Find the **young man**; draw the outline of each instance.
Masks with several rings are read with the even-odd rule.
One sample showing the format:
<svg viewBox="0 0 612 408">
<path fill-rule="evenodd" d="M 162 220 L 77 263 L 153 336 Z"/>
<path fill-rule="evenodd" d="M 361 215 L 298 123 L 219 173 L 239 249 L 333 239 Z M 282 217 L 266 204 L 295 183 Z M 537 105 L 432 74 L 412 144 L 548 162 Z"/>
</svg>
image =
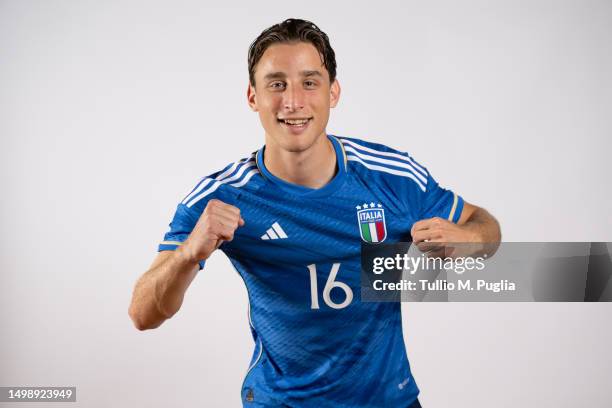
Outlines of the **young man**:
<svg viewBox="0 0 612 408">
<path fill-rule="evenodd" d="M 186 289 L 214 250 L 220 249 L 227 255 L 247 286 L 250 308 L 249 317 L 256 348 L 241 391 L 245 407 L 418 407 L 419 391 L 411 374 L 402 337 L 400 303 L 362 303 L 356 293 L 360 287 L 360 241 L 376 242 L 412 241 L 420 246 L 440 242 L 491 242 L 500 240 L 499 224 L 484 210 L 464 202 L 461 197 L 440 187 L 426 169 L 406 154 L 378 144 L 326 134 L 330 109 L 337 105 L 340 95 L 334 53 L 325 34 L 309 21 L 289 19 L 264 31 L 249 48 L 248 104 L 259 116 L 265 132 L 265 146 L 251 155 L 201 180 L 179 205 L 152 267 L 137 281 L 129 314 L 139 330 L 155 328 L 179 311 Z M 365 209 L 383 210 L 385 218 L 368 223 L 358 219 L 357 212 Z"/>
</svg>

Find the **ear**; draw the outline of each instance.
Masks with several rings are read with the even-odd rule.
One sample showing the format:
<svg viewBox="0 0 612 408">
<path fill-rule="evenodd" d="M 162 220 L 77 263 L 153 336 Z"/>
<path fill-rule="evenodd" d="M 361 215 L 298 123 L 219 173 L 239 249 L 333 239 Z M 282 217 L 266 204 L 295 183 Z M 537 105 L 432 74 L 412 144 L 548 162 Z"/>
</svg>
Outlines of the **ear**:
<svg viewBox="0 0 612 408">
<path fill-rule="evenodd" d="M 252 111 L 257 112 L 258 110 L 255 96 L 255 90 L 254 86 L 251 85 L 250 80 L 248 85 L 247 92 L 247 100 L 248 104 Z"/>
<path fill-rule="evenodd" d="M 332 84 L 331 83 L 330 90 L 330 106 L 331 108 L 335 108 L 339 101 L 341 90 L 340 85 L 337 79 L 336 78 Z"/>
</svg>

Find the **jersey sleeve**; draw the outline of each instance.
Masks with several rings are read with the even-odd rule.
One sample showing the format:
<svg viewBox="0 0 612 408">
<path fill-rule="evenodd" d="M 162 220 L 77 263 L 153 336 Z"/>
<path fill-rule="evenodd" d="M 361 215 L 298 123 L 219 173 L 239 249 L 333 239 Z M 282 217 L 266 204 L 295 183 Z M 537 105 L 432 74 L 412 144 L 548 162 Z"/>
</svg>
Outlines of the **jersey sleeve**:
<svg viewBox="0 0 612 408">
<path fill-rule="evenodd" d="M 381 197 L 387 197 L 386 205 L 403 215 L 415 220 L 419 220 L 436 217 L 444 218 L 455 223 L 459 220 L 464 204 L 463 199 L 453 192 L 439 186 L 438 182 L 433 178 L 427 169 L 416 161 L 406 152 L 400 151 L 378 143 L 367 142 L 352 138 L 341 137 L 346 154 L 347 160 L 358 164 L 355 169 L 361 172 L 363 183 L 380 190 Z"/>
<path fill-rule="evenodd" d="M 425 191 L 422 193 L 421 208 L 421 219 L 426 219 L 436 217 L 444 218 L 454 223 L 458 222 L 464 206 L 464 201 L 462 197 L 450 190 L 441 187 L 428 171 L 426 171 L 426 178 L 427 182 Z"/>
<path fill-rule="evenodd" d="M 236 194 L 233 189 L 228 189 L 224 188 L 224 184 L 237 178 L 254 165 L 246 158 L 227 166 L 223 170 L 213 173 L 208 176 L 201 179 L 189 193 L 178 205 L 172 220 L 167 231 L 158 247 L 158 251 L 174 250 L 184 243 L 189 236 L 207 205 L 211 199 L 217 199 L 228 204 L 234 204 Z M 200 269 L 204 268 L 205 260 L 199 261 Z"/>
<path fill-rule="evenodd" d="M 177 208 L 170 224 L 169 225 L 169 229 L 165 234 L 162 241 L 158 247 L 158 251 L 174 250 L 184 243 L 195 226 L 199 218 L 191 209 L 181 202 L 177 207 Z M 203 268 L 206 261 L 202 260 L 198 262 L 201 270 Z"/>
</svg>

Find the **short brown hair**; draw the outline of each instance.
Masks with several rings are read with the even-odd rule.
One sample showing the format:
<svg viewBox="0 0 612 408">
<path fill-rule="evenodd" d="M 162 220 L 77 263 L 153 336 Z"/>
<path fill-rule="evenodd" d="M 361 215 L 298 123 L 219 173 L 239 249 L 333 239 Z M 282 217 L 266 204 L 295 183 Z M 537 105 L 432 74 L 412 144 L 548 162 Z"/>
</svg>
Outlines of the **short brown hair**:
<svg viewBox="0 0 612 408">
<path fill-rule="evenodd" d="M 262 32 L 249 47 L 248 56 L 248 64 L 249 78 L 251 85 L 255 86 L 255 80 L 254 75 L 255 67 L 268 47 L 276 43 L 309 42 L 316 48 L 329 75 L 332 84 L 336 77 L 336 67 L 335 54 L 330 44 L 328 36 L 313 23 L 309 21 L 300 19 L 288 19 L 279 24 L 275 24 Z"/>
</svg>

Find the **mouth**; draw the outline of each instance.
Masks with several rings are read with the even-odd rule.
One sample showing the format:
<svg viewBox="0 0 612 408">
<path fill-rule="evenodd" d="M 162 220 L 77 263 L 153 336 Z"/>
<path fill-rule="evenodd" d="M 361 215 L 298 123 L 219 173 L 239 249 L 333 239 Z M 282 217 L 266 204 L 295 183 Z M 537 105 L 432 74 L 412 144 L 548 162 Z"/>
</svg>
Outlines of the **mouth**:
<svg viewBox="0 0 612 408">
<path fill-rule="evenodd" d="M 279 123 L 283 124 L 290 127 L 291 128 L 298 129 L 306 127 L 308 123 L 314 118 L 310 117 L 309 118 L 305 118 L 283 119 L 277 119 Z"/>
</svg>

